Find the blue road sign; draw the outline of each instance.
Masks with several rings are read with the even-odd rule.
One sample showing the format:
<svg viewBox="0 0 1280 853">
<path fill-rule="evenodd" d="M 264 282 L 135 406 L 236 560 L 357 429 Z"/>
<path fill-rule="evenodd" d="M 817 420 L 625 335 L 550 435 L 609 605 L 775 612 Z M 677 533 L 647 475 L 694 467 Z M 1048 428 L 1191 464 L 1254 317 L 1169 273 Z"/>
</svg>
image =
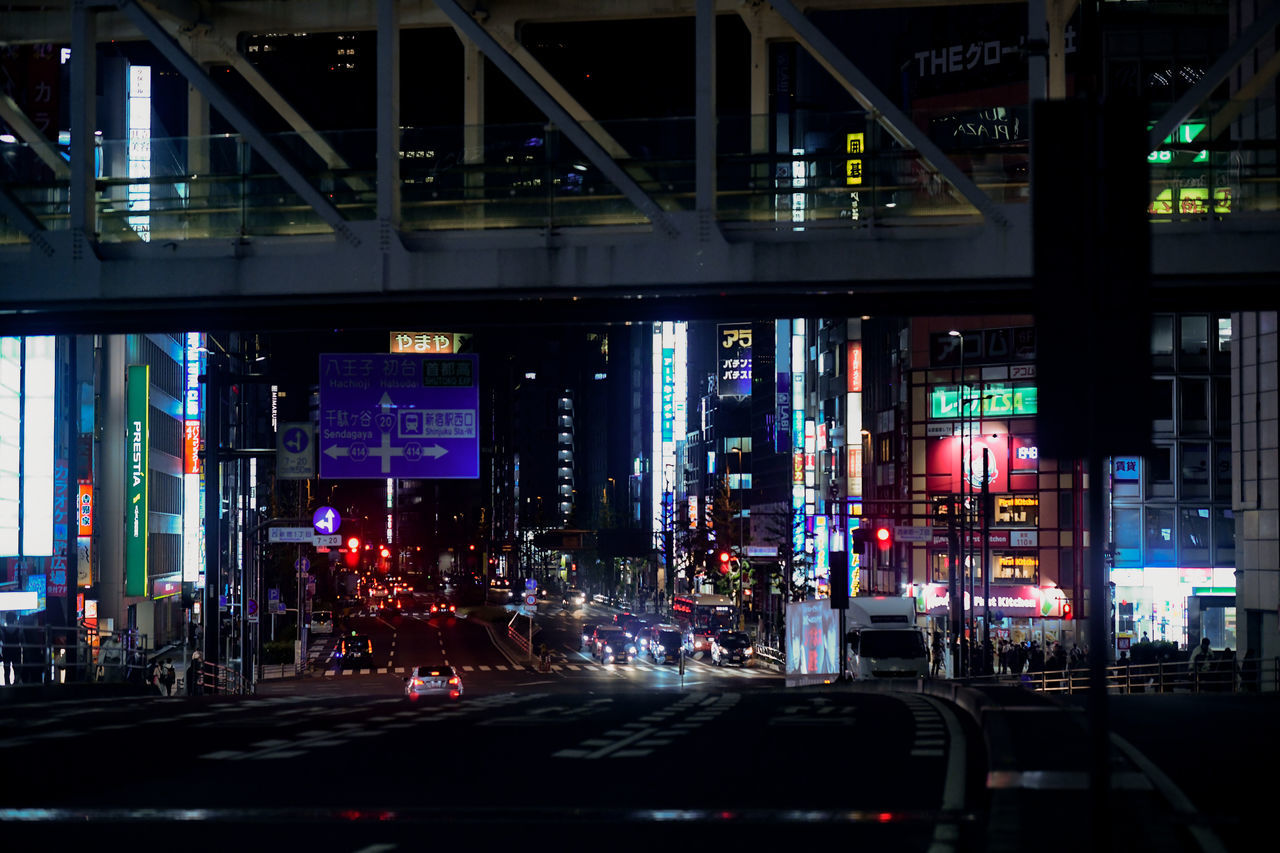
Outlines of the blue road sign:
<svg viewBox="0 0 1280 853">
<path fill-rule="evenodd" d="M 333 507 L 323 506 L 316 510 L 313 516 L 313 527 L 318 534 L 331 535 L 338 532 L 341 524 L 340 514 Z"/>
<path fill-rule="evenodd" d="M 474 479 L 479 477 L 478 362 L 477 355 L 448 355 L 341 353 L 320 355 L 320 478 L 383 478 L 388 477 Z"/>
</svg>

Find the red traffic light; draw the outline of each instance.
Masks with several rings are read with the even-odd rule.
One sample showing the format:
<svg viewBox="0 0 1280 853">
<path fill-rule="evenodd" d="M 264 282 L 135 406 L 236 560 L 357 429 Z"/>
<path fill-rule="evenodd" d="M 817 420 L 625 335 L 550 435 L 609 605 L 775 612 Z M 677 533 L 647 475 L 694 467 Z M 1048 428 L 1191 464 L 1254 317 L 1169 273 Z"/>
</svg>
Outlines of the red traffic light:
<svg viewBox="0 0 1280 853">
<path fill-rule="evenodd" d="M 1073 620 L 1073 607 L 1070 601 L 1063 601 L 1062 606 L 1062 618 L 1065 620 Z"/>
<path fill-rule="evenodd" d="M 718 556 L 719 562 L 719 571 L 723 574 L 730 574 L 730 555 L 728 551 L 720 551 Z"/>
<path fill-rule="evenodd" d="M 389 551 L 385 546 L 380 549 L 380 556 L 383 558 L 387 558 L 391 555 Z"/>
<path fill-rule="evenodd" d="M 886 550 L 890 548 L 892 544 L 892 535 L 890 529 L 886 527 L 877 527 L 874 533 L 875 540 L 880 550 Z"/>
<path fill-rule="evenodd" d="M 347 546 L 349 550 L 353 551 L 357 551 L 360 547 L 360 540 L 356 537 L 352 536 L 347 541 Z"/>
</svg>

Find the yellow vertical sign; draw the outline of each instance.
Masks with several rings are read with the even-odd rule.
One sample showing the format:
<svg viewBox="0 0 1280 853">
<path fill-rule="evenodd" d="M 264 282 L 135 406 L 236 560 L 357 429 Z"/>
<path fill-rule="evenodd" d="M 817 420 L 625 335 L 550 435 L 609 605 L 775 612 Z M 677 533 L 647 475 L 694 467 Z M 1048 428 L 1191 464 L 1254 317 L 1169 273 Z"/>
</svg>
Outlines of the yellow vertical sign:
<svg viewBox="0 0 1280 853">
<path fill-rule="evenodd" d="M 863 181 L 862 172 L 863 162 L 861 156 L 846 160 L 846 185 L 861 185 Z M 865 133 L 848 133 L 846 137 L 846 155 L 859 155 L 863 154 L 865 149 Z"/>
</svg>

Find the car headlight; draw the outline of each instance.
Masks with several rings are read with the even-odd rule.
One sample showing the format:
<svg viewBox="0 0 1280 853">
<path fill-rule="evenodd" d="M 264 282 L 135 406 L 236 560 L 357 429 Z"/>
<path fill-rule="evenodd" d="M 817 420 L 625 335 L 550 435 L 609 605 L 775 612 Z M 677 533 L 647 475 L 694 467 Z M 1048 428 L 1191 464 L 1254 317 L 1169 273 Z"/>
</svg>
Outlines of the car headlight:
<svg viewBox="0 0 1280 853">
<path fill-rule="evenodd" d="M 747 647 L 744 651 L 744 655 L 745 655 L 749 656 L 753 654 L 753 648 L 751 647 Z"/>
<path fill-rule="evenodd" d="M 613 650 L 611 646 L 605 646 L 604 651 L 608 654 L 612 654 Z"/>
<path fill-rule="evenodd" d="M 658 644 L 653 647 L 656 653 L 661 654 L 665 654 L 666 650 L 664 645 Z"/>
</svg>

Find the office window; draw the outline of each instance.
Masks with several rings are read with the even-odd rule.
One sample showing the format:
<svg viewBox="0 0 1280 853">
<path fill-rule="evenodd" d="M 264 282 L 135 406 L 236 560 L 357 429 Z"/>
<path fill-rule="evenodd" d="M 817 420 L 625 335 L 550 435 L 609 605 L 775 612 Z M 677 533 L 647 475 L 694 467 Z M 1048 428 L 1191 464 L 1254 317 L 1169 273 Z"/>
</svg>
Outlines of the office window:
<svg viewBox="0 0 1280 853">
<path fill-rule="evenodd" d="M 1113 514 L 1115 561 L 1115 567 L 1139 567 L 1143 566 L 1142 555 L 1142 535 L 1141 512 L 1139 508 L 1126 508 L 1116 507 Z"/>
<path fill-rule="evenodd" d="M 1196 379 L 1182 378 L 1180 382 L 1180 434 L 1209 434 L 1209 408 L 1208 399 L 1209 383 L 1207 379 Z"/>
<path fill-rule="evenodd" d="M 1213 421 L 1212 429 L 1214 436 L 1225 437 L 1229 435 L 1231 418 L 1231 394 L 1230 379 L 1226 377 L 1216 377 L 1211 380 Z"/>
<path fill-rule="evenodd" d="M 1227 442 L 1215 442 L 1214 447 L 1215 460 L 1214 467 L 1214 482 L 1215 498 L 1226 501 L 1231 500 L 1232 476 L 1231 445 Z"/>
<path fill-rule="evenodd" d="M 1179 367 L 1184 370 L 1207 367 L 1209 359 L 1209 319 L 1207 315 L 1187 315 L 1180 318 L 1180 358 Z"/>
<path fill-rule="evenodd" d="M 1191 549 L 1202 552 L 1206 557 L 1209 546 L 1210 522 L 1210 514 L 1208 508 L 1182 508 L 1179 529 L 1180 546 L 1184 549 Z M 1184 562 L 1196 559 L 1195 555 L 1183 552 Z"/>
<path fill-rule="evenodd" d="M 1204 443 L 1183 442 L 1179 447 L 1180 454 L 1179 465 L 1179 498 L 1209 497 L 1210 492 L 1210 444 Z"/>
<path fill-rule="evenodd" d="M 1213 530 L 1214 565 L 1230 567 L 1235 565 L 1235 551 L 1234 547 L 1235 533 L 1235 520 L 1231 508 L 1214 508 L 1212 512 Z"/>
<path fill-rule="evenodd" d="M 1158 378 L 1153 380 L 1151 406 L 1153 432 L 1162 433 L 1169 433 L 1173 431 L 1173 401 L 1174 381 L 1170 378 Z"/>
<path fill-rule="evenodd" d="M 1172 315 L 1155 315 L 1152 320 L 1151 333 L 1151 350 L 1153 366 L 1156 370 L 1168 370 L 1173 368 L 1174 340 L 1174 319 Z"/>
<path fill-rule="evenodd" d="M 1145 542 L 1145 566 L 1171 566 L 1176 564 L 1175 515 L 1174 509 L 1170 507 L 1155 507 L 1147 506 L 1146 511 Z"/>
<path fill-rule="evenodd" d="M 1174 497 L 1174 486 L 1172 474 L 1172 446 L 1166 445 L 1156 445 L 1144 460 L 1143 468 L 1146 475 L 1146 494 L 1147 498 L 1156 497 Z"/>
</svg>

